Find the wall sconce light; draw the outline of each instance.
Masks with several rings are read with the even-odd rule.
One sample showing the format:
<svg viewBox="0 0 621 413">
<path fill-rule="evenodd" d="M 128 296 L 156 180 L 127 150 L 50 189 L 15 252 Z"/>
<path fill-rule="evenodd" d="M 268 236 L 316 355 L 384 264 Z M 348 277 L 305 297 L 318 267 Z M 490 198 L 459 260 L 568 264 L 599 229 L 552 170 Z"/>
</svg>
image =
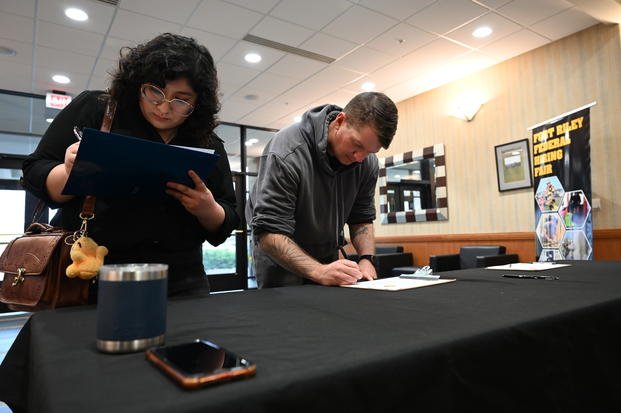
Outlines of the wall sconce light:
<svg viewBox="0 0 621 413">
<path fill-rule="evenodd" d="M 465 121 L 472 121 L 482 106 L 484 102 L 484 100 L 481 94 L 473 92 L 469 92 L 461 95 L 456 99 L 450 112 L 450 115 Z"/>
</svg>

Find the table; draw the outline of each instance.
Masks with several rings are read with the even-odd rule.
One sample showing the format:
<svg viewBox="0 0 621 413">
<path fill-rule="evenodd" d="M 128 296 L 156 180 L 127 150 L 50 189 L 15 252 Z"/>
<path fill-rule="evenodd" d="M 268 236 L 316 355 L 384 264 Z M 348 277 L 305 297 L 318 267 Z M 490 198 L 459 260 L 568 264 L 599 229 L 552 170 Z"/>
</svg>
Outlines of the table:
<svg viewBox="0 0 621 413">
<path fill-rule="evenodd" d="M 142 353 L 111 355 L 98 353 L 95 347 L 96 310 L 92 307 L 70 308 L 35 313 L 20 333 L 0 369 L 0 398 L 17 411 L 25 407 L 32 412 L 200 412 L 385 411 L 477 411 L 490 410 L 507 412 L 570 411 L 621 411 L 621 262 L 572 262 L 572 266 L 547 271 L 560 280 L 503 279 L 498 270 L 474 269 L 442 273 L 443 277 L 457 278 L 456 282 L 425 288 L 393 292 L 314 286 L 303 286 L 223 294 L 168 302 L 168 345 L 205 337 L 258 363 L 256 377 L 195 391 L 182 390 L 147 362 Z"/>
</svg>

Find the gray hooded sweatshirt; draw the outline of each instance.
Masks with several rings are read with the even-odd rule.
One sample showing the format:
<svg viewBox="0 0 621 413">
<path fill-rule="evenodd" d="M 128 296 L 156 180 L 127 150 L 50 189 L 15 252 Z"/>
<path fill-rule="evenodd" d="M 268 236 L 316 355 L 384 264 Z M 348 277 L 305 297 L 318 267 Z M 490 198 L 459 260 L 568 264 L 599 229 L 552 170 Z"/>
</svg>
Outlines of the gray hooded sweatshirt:
<svg viewBox="0 0 621 413">
<path fill-rule="evenodd" d="M 301 121 L 278 132 L 267 145 L 261 157 L 258 176 L 246 207 L 246 217 L 254 236 L 264 233 L 274 233 L 288 236 L 310 255 L 322 263 L 330 263 L 338 258 L 339 237 L 345 224 L 371 223 L 375 218 L 374 192 L 378 174 L 378 161 L 374 153 L 367 156 L 363 162 L 342 166 L 327 154 L 328 125 L 342 109 L 334 104 L 315 108 L 305 113 Z M 259 287 L 272 287 L 303 284 L 309 281 L 285 269 L 255 247 L 253 252 L 254 268 Z"/>
</svg>

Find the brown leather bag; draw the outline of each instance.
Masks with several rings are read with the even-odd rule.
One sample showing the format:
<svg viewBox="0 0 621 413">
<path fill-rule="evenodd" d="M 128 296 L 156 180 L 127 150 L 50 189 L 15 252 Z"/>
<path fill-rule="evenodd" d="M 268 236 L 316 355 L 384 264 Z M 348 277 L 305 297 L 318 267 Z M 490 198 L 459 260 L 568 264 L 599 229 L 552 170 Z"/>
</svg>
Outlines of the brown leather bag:
<svg viewBox="0 0 621 413">
<path fill-rule="evenodd" d="M 34 311 L 59 307 L 87 304 L 89 285 L 92 281 L 78 278 L 68 278 L 65 271 L 72 261 L 70 255 L 71 245 L 81 231 L 86 229 L 86 222 L 94 217 L 95 197 L 87 196 L 84 202 L 80 216 L 83 221 L 82 227 L 78 232 L 34 222 L 30 225 L 24 234 L 9 243 L 0 258 L 0 272 L 4 272 L 4 278 L 0 291 L 0 301 L 8 305 L 13 311 Z M 108 102 L 100 130 L 109 132 L 111 127 L 116 105 L 112 100 Z M 38 215 L 35 211 L 35 220 Z"/>
<path fill-rule="evenodd" d="M 82 305 L 87 303 L 90 280 L 85 280 L 78 278 L 70 278 L 65 275 L 66 268 L 71 262 L 70 253 L 71 245 L 65 240 L 73 238 L 74 233 L 45 224 L 33 223 L 29 227 L 24 235 L 12 240 L 7 246 L 0 258 L 0 271 L 4 272 L 4 278 L 0 295 L 0 300 L 14 311 L 32 311 L 67 306 Z"/>
</svg>

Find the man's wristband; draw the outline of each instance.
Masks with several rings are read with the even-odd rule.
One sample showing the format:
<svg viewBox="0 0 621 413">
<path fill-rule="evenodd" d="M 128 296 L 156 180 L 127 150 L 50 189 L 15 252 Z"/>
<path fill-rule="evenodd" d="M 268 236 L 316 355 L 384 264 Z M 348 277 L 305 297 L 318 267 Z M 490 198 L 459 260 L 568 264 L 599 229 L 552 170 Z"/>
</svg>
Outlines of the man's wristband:
<svg viewBox="0 0 621 413">
<path fill-rule="evenodd" d="M 370 254 L 366 255 L 361 255 L 359 261 L 366 259 L 371 262 L 375 267 L 376 263 L 376 259 L 375 255 L 371 255 Z"/>
</svg>

